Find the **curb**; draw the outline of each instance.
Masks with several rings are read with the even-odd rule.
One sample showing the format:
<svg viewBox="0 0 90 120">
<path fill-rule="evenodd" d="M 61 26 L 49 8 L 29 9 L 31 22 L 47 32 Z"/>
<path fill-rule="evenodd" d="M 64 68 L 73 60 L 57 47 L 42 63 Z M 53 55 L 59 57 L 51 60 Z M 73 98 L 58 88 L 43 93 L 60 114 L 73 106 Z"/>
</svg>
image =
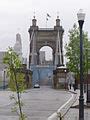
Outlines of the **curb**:
<svg viewBox="0 0 90 120">
<path fill-rule="evenodd" d="M 50 117 L 49 116 L 47 120 L 62 120 L 62 119 L 66 114 L 70 108 L 74 103 L 75 102 L 77 97 L 77 93 L 72 91 L 68 91 L 72 93 L 72 95 L 70 99 L 57 110 L 57 112 L 53 113 Z"/>
</svg>

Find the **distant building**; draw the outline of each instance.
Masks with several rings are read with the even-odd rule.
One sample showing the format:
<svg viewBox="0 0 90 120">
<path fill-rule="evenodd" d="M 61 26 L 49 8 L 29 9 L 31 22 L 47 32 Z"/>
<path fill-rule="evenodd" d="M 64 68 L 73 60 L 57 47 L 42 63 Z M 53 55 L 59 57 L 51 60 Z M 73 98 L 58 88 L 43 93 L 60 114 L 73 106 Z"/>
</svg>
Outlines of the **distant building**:
<svg viewBox="0 0 90 120">
<path fill-rule="evenodd" d="M 53 65 L 53 61 L 51 60 L 46 60 L 45 63 L 47 65 Z"/>
<path fill-rule="evenodd" d="M 18 32 L 16 35 L 16 42 L 14 46 L 14 50 L 19 56 L 22 62 L 22 47 L 21 36 Z"/>
<path fill-rule="evenodd" d="M 5 81 L 7 80 L 6 73 L 6 69 L 7 65 L 3 63 L 3 59 L 5 55 L 6 52 L 2 51 L 0 53 L 0 84 L 1 82 L 0 86 L 3 86 L 3 81 Z M 7 82 L 5 82 L 5 83 L 6 83 Z"/>
<path fill-rule="evenodd" d="M 40 64 L 45 64 L 45 51 L 40 51 L 40 57 L 39 55 L 40 60 Z"/>
</svg>

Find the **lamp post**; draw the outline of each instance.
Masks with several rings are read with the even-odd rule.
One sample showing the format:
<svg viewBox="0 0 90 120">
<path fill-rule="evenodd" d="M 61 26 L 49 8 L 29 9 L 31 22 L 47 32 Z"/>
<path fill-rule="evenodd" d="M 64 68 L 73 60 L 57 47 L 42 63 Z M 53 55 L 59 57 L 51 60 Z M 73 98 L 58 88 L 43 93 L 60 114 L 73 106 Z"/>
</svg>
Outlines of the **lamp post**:
<svg viewBox="0 0 90 120">
<path fill-rule="evenodd" d="M 66 74 L 67 70 L 66 69 L 64 70 L 65 74 L 65 91 L 66 89 Z"/>
<path fill-rule="evenodd" d="M 77 14 L 79 26 L 80 32 L 80 90 L 79 103 L 79 120 L 84 120 L 84 103 L 83 90 L 84 81 L 83 80 L 83 44 L 82 33 L 82 29 L 85 17 L 85 12 L 84 14 L 81 8 Z"/>
<path fill-rule="evenodd" d="M 86 65 L 87 71 L 86 72 L 87 78 L 86 76 L 87 81 L 86 85 L 87 83 L 86 90 L 86 96 L 87 94 L 86 101 L 87 105 L 89 101 L 88 100 L 88 48 L 85 49 L 86 59 Z"/>
<path fill-rule="evenodd" d="M 6 73 L 5 68 L 4 70 L 3 73 L 4 71 L 3 76 L 3 88 L 5 91 L 5 85 Z"/>
</svg>

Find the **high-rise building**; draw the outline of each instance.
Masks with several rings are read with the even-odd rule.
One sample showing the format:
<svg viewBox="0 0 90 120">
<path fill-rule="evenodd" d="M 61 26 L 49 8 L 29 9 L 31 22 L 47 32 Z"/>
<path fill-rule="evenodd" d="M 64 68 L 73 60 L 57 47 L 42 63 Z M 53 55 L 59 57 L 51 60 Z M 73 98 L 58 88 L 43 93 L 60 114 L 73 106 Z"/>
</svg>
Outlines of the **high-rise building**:
<svg viewBox="0 0 90 120">
<path fill-rule="evenodd" d="M 45 51 L 40 51 L 40 57 L 39 55 L 40 59 L 40 64 L 45 64 Z"/>
<path fill-rule="evenodd" d="M 16 42 L 14 46 L 14 50 L 19 56 L 22 62 L 22 47 L 21 36 L 18 32 L 16 35 Z"/>
</svg>

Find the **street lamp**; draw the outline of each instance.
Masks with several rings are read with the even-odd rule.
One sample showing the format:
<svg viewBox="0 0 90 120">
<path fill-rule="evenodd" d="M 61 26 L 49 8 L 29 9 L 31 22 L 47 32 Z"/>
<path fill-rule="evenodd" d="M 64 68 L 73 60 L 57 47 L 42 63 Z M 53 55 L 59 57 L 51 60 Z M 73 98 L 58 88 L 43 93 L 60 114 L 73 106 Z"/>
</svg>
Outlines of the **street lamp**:
<svg viewBox="0 0 90 120">
<path fill-rule="evenodd" d="M 86 85 L 87 83 L 86 90 L 86 96 L 87 94 L 86 99 L 86 103 L 90 102 L 88 100 L 88 48 L 85 49 L 86 59 L 86 69 L 87 67 L 86 75 L 86 79 L 87 80 L 86 83 L 87 81 Z"/>
<path fill-rule="evenodd" d="M 3 88 L 5 91 L 5 86 L 6 74 L 6 69 L 4 69 L 3 73 L 4 71 L 3 76 Z"/>
<path fill-rule="evenodd" d="M 66 69 L 64 70 L 65 74 L 65 91 L 66 89 L 66 74 L 67 70 Z"/>
<path fill-rule="evenodd" d="M 79 120 L 84 120 L 84 103 L 83 90 L 84 81 L 83 78 L 83 44 L 82 33 L 82 29 L 85 17 L 85 12 L 84 14 L 81 8 L 77 14 L 79 26 L 80 32 L 80 90 L 79 103 Z"/>
</svg>

